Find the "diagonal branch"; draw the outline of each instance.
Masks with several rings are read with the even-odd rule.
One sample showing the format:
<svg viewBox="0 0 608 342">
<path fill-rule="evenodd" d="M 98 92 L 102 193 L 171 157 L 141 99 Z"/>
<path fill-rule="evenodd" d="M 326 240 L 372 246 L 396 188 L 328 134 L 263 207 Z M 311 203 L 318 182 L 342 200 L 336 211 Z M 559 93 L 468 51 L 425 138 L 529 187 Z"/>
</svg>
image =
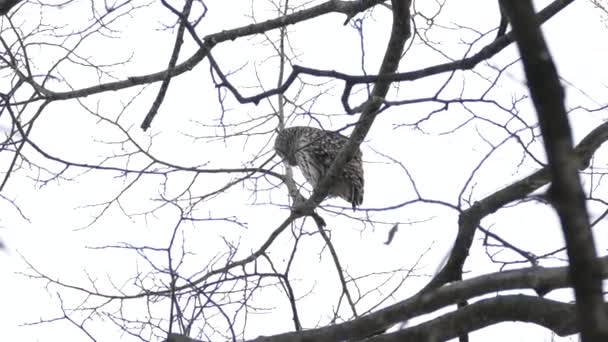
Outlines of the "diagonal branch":
<svg viewBox="0 0 608 342">
<path fill-rule="evenodd" d="M 183 38 L 188 21 L 192 6 L 193 0 L 187 0 L 182 11 L 177 13 L 180 22 L 176 36 L 172 54 L 170 58 L 167 70 L 170 71 L 175 68 L 183 43 Z M 142 130 L 145 131 L 150 127 L 151 123 L 165 98 L 172 77 L 167 73 L 166 77 L 162 80 L 162 84 L 156 97 L 141 126 Z M 164 6 L 174 10 L 165 0 L 161 0 Z"/>
<path fill-rule="evenodd" d="M 287 333 L 254 339 L 250 342 L 322 342 L 350 340 L 358 340 L 375 332 L 411 318 L 416 317 L 465 300 L 499 291 L 523 289 L 544 289 L 548 291 L 571 286 L 568 275 L 568 267 L 530 267 L 522 269 L 498 272 L 456 282 L 428 292 L 419 294 L 371 314 L 346 322 L 315 329 Z M 549 322 L 546 318 L 553 310 L 531 311 L 529 306 L 524 310 L 514 310 L 513 305 L 523 304 L 530 305 L 537 304 L 546 308 L 564 309 L 568 304 L 550 301 L 535 297 L 519 296 L 503 296 L 507 302 L 495 301 L 479 301 L 454 313 L 441 316 L 438 320 L 446 319 L 450 321 L 457 319 L 460 324 L 468 323 L 467 331 L 477 330 L 489 324 L 479 325 L 485 316 L 479 316 L 480 311 L 492 316 L 492 310 L 502 310 L 502 315 L 494 316 L 492 324 L 508 320 L 519 320 L 535 323 L 546 327 L 561 335 L 576 333 L 580 328 L 570 320 L 576 314 L 573 304 L 568 312 L 555 317 Z M 608 256 L 598 259 L 602 278 L 608 278 Z M 169 341 L 200 342 L 180 335 L 172 335 Z M 428 330 L 435 326 L 432 321 L 413 328 Z M 510 297 L 526 298 L 519 302 Z M 524 316 L 526 312 L 534 312 L 534 315 Z M 505 309 L 504 305 L 512 305 L 512 309 Z M 475 307 L 477 303 L 482 303 L 483 308 Z M 402 342 L 407 339 L 394 339 Z M 412 341 L 425 340 L 413 338 Z"/>
<path fill-rule="evenodd" d="M 114 91 L 159 81 L 182 74 L 192 69 L 202 61 L 213 47 L 220 43 L 261 33 L 306 21 L 330 13 L 339 13 L 344 14 L 349 18 L 387 0 L 371 0 L 349 1 L 329 0 L 318 5 L 284 16 L 262 22 L 258 24 L 254 24 L 223 31 L 205 36 L 203 40 L 205 45 L 190 57 L 173 68 L 146 75 L 129 77 L 124 80 L 102 84 L 67 92 L 55 92 L 42 87 L 24 75 L 17 68 L 15 71 L 19 77 L 27 81 L 47 99 L 52 100 L 65 100 L 88 96 L 107 91 Z"/>
<path fill-rule="evenodd" d="M 566 336 L 578 332 L 577 317 L 575 305 L 537 297 L 524 295 L 506 295 L 481 300 L 455 311 L 446 314 L 440 317 L 416 326 L 395 332 L 363 340 L 367 342 L 431 341 L 447 341 L 457 337 L 464 332 L 469 333 L 502 322 L 516 321 L 536 324 L 551 330 L 560 336 Z"/>
<path fill-rule="evenodd" d="M 208 35 L 203 38 L 204 45 L 191 57 L 171 69 L 140 76 L 133 76 L 121 81 L 111 82 L 67 92 L 55 92 L 40 86 L 17 69 L 13 69 L 20 78 L 25 80 L 48 100 L 64 100 L 88 96 L 108 91 L 114 91 L 165 80 L 168 77 L 174 77 L 192 69 L 202 61 L 216 44 L 276 29 L 286 25 L 296 24 L 329 13 L 344 13 L 348 18 L 387 0 L 340 1 L 336 0 L 331 0 L 319 5 L 257 24 L 245 26 Z M 231 83 L 224 82 L 218 86 L 227 87 L 240 103 L 252 103 L 257 104 L 260 100 L 282 93 L 287 90 L 300 74 L 322 77 L 330 77 L 344 80 L 346 84 L 342 98 L 342 102 L 347 113 L 353 113 L 359 109 L 351 109 L 347 102 L 350 90 L 355 84 L 385 81 L 410 81 L 424 77 L 457 70 L 468 70 L 474 68 L 478 63 L 495 55 L 513 42 L 513 34 L 509 33 L 480 50 L 476 55 L 457 61 L 441 64 L 418 70 L 408 72 L 379 75 L 358 76 L 350 75 L 331 70 L 320 70 L 294 65 L 292 71 L 283 83 L 277 87 L 252 96 L 242 96 Z M 538 13 L 539 20 L 545 22 L 570 4 L 574 0 L 556 0 Z"/>
<path fill-rule="evenodd" d="M 473 241 L 474 234 L 482 218 L 495 212 L 507 204 L 523 198 L 541 187 L 550 183 L 551 177 L 548 168 L 545 167 L 518 181 L 492 194 L 477 202 L 471 207 L 461 213 L 459 220 L 459 230 L 451 253 L 444 267 L 422 291 L 426 291 L 430 289 L 439 287 L 451 281 L 459 280 L 465 260 L 468 255 L 468 251 Z M 608 140 L 608 121 L 598 126 L 584 137 L 574 150 L 574 159 L 578 161 L 576 166 L 582 171 L 589 166 L 590 159 L 599 147 Z"/>
<path fill-rule="evenodd" d="M 23 0 L 0 0 L 0 15 L 4 15 L 6 14 L 15 6 L 20 2 Z"/>
<path fill-rule="evenodd" d="M 578 175 L 578 158 L 574 158 L 572 133 L 564 103 L 564 93 L 557 70 L 546 44 L 530 0 L 507 1 L 501 0 L 500 4 L 507 14 L 513 27 L 522 59 L 529 89 L 537 112 L 549 165 L 549 171 L 553 181 L 549 193 L 553 205 L 556 209 L 561 222 L 570 264 L 570 276 L 573 282 L 583 341 L 608 341 L 608 318 L 605 310 L 602 289 L 602 280 L 596 260 L 596 250 L 587 212 L 584 193 Z"/>
<path fill-rule="evenodd" d="M 327 195 L 329 187 L 334 183 L 337 176 L 343 168 L 347 161 L 351 159 L 354 153 L 359 147 L 370 129 L 378 113 L 377 112 L 390 87 L 391 81 L 385 80 L 379 80 L 374 86 L 369 100 L 364 107 L 359 120 L 349 140 L 337 155 L 328 171 L 315 188 L 313 193 L 307 201 L 300 206 L 295 208 L 294 212 L 300 215 L 312 212 L 321 202 Z M 410 12 L 409 7 L 412 0 L 392 0 L 393 14 L 393 18 L 392 31 L 380 70 L 379 75 L 388 75 L 394 73 L 397 69 L 404 49 L 405 43 L 411 35 L 410 16 Z"/>
<path fill-rule="evenodd" d="M 212 65 L 222 80 L 218 87 L 226 87 L 240 104 L 249 103 L 258 104 L 262 99 L 284 93 L 300 75 L 304 75 L 337 79 L 345 81 L 345 86 L 341 97 L 341 101 L 346 113 L 353 114 L 361 111 L 359 107 L 351 108 L 348 102 L 353 87 L 358 84 L 367 84 L 382 81 L 402 82 L 415 80 L 426 77 L 456 70 L 471 70 L 482 61 L 489 59 L 514 42 L 514 34 L 510 32 L 491 43 L 472 56 L 456 61 L 437 65 L 417 70 L 400 73 L 394 73 L 374 75 L 352 75 L 333 70 L 324 70 L 311 68 L 299 65 L 293 65 L 292 70 L 285 80 L 276 87 L 251 96 L 245 96 L 239 92 L 237 88 L 228 81 L 217 65 Z M 539 21 L 546 22 L 573 1 L 556 0 L 538 13 Z"/>
</svg>

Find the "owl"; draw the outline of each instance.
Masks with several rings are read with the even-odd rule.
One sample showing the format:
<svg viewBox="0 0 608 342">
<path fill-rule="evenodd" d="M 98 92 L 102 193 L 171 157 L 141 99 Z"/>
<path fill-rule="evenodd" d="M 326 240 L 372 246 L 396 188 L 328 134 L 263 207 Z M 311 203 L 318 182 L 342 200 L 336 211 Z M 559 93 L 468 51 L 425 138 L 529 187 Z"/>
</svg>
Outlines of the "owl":
<svg viewBox="0 0 608 342">
<path fill-rule="evenodd" d="M 327 172 L 333 161 L 349 138 L 338 133 L 310 127 L 297 126 L 284 129 L 278 133 L 274 147 L 278 155 L 289 165 L 299 167 L 305 178 L 314 188 Z M 333 197 L 339 197 L 351 203 L 354 211 L 362 203 L 364 191 L 364 176 L 362 164 L 362 153 L 358 148 L 354 155 L 346 164 L 343 169 L 329 189 L 328 196 Z"/>
</svg>

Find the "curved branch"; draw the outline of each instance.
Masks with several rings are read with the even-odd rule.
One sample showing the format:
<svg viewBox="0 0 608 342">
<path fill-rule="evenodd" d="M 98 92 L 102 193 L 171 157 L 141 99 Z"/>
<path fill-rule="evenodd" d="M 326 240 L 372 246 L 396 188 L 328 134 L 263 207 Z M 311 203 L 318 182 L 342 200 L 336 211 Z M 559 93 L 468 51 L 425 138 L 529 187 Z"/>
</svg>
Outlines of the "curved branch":
<svg viewBox="0 0 608 342">
<path fill-rule="evenodd" d="M 522 289 L 534 289 L 545 293 L 552 290 L 571 286 L 567 267 L 546 268 L 542 267 L 531 267 L 517 270 L 498 272 L 450 284 L 438 289 L 416 295 L 408 299 L 373 313 L 348 322 L 315 329 L 257 338 L 249 342 L 317 342 L 351 340 L 356 341 L 393 325 L 456 303 L 465 300 L 499 291 Z M 526 314 L 532 304 L 538 304 L 546 308 L 557 308 L 562 311 L 566 304 L 529 296 L 505 296 L 497 298 L 507 298 L 504 303 L 499 300 L 481 300 L 453 313 L 449 313 L 437 319 L 458 320 L 467 320 L 474 316 L 474 321 L 479 321 L 476 312 L 482 311 L 503 310 L 502 319 L 496 318 L 491 324 L 507 320 L 520 320 L 540 324 L 560 334 L 573 334 L 579 328 L 566 322 L 576 313 L 570 310 L 566 316 L 558 315 L 563 322 L 558 324 L 559 320 L 543 321 L 544 317 L 551 314 L 552 310 L 536 311 L 534 316 Z M 505 305 L 517 306 L 521 303 L 509 297 L 525 298 L 526 310 L 520 310 L 519 316 L 506 318 Z M 604 280 L 608 278 L 608 256 L 598 260 Z M 475 326 L 472 321 L 469 332 L 489 325 Z M 403 331 L 410 330 L 432 322 L 431 321 Z M 381 341 L 382 335 L 370 340 Z M 200 342 L 194 339 L 186 339 L 182 341 Z M 455 334 L 464 332 L 459 330 Z"/>
<path fill-rule="evenodd" d="M 361 76 L 348 74 L 333 70 L 316 69 L 298 65 L 293 65 L 292 70 L 284 82 L 275 88 L 250 96 L 243 96 L 233 85 L 229 83 L 226 77 L 222 77 L 222 83 L 218 86 L 227 88 L 240 104 L 251 103 L 258 104 L 262 99 L 284 93 L 300 75 L 338 79 L 345 81 L 345 86 L 341 97 L 341 101 L 346 112 L 352 114 L 360 111 L 361 107 L 351 108 L 348 103 L 348 99 L 355 84 L 367 84 L 381 81 L 398 82 L 411 81 L 430 76 L 458 70 L 468 70 L 472 69 L 481 62 L 489 59 L 514 42 L 514 36 L 511 31 L 509 34 L 502 36 L 483 48 L 472 56 L 458 61 L 440 64 L 418 70 L 400 73 L 380 73 L 376 75 L 367 75 Z M 538 21 L 546 22 L 573 1 L 556 0 L 538 13 Z M 222 76 L 224 75 L 216 64 L 213 68 Z"/>
<path fill-rule="evenodd" d="M 537 297 L 522 295 L 507 295 L 488 299 L 484 299 L 425 323 L 393 333 L 378 336 L 363 341 L 368 342 L 427 341 L 445 341 L 455 338 L 464 333 L 469 333 L 497 323 L 512 321 L 517 321 L 536 324 L 551 330 L 560 336 L 570 335 L 578 332 L 577 317 L 575 309 L 575 305 Z"/>
<path fill-rule="evenodd" d="M 422 291 L 426 291 L 440 286 L 451 281 L 459 279 L 464 263 L 473 240 L 474 233 L 482 218 L 490 215 L 509 203 L 523 198 L 551 181 L 549 170 L 545 167 L 522 179 L 484 198 L 462 212 L 459 218 L 459 231 L 450 256 L 444 267 Z M 600 125 L 586 135 L 574 149 L 574 156 L 577 161 L 578 170 L 583 170 L 589 166 L 589 161 L 598 148 L 608 140 L 608 122 Z"/>
<path fill-rule="evenodd" d="M 4 15 L 6 14 L 15 6 L 20 2 L 23 0 L 0 0 L 0 15 Z"/>
<path fill-rule="evenodd" d="M 322 201 L 326 197 L 331 184 L 334 184 L 335 179 L 346 163 L 353 155 L 365 138 L 371 127 L 377 115 L 381 104 L 387 93 L 392 82 L 385 80 L 380 80 L 375 84 L 370 97 L 363 109 L 361 116 L 349 140 L 341 150 L 333 161 L 327 172 L 314 189 L 313 193 L 307 201 L 295 209 L 295 213 L 311 213 Z M 391 34 L 382 64 L 380 68 L 379 75 L 388 75 L 394 73 L 397 69 L 404 49 L 405 43 L 411 35 L 410 16 L 410 8 L 411 0 L 392 0 L 393 14 L 393 21 Z"/>
<path fill-rule="evenodd" d="M 331 13 L 343 13 L 349 18 L 365 10 L 387 0 L 371 0 L 349 1 L 330 0 L 324 3 L 284 16 L 258 23 L 216 33 L 205 36 L 203 40 L 205 45 L 185 61 L 170 69 L 146 75 L 129 77 L 125 80 L 106 83 L 73 91 L 61 92 L 54 92 L 40 86 L 20 73 L 18 73 L 19 77 L 25 79 L 49 100 L 65 100 L 83 97 L 107 91 L 114 91 L 164 80 L 168 77 L 174 77 L 192 69 L 202 61 L 216 44 L 266 32 L 272 30 L 306 21 L 312 18 Z"/>
</svg>

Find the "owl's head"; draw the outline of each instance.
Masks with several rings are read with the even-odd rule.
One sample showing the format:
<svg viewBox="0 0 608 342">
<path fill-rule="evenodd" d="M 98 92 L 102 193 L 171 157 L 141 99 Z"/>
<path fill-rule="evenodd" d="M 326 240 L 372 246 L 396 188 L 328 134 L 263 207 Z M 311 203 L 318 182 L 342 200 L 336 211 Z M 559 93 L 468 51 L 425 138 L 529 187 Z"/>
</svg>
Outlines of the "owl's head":
<svg viewBox="0 0 608 342">
<path fill-rule="evenodd" d="M 287 128 L 279 132 L 275 140 L 274 148 L 278 155 L 285 161 L 290 165 L 294 166 L 296 165 L 295 152 L 297 145 L 297 138 L 295 126 L 291 128 Z"/>
</svg>

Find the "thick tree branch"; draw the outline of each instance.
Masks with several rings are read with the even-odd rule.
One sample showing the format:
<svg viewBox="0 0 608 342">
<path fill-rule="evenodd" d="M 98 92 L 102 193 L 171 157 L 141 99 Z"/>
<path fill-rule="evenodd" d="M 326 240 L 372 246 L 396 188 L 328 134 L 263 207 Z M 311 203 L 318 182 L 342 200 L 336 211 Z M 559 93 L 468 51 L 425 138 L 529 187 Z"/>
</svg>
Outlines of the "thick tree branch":
<svg viewBox="0 0 608 342">
<path fill-rule="evenodd" d="M 358 340 L 379 330 L 385 329 L 395 324 L 472 298 L 500 291 L 522 289 L 542 289 L 546 292 L 556 289 L 571 286 L 568 275 L 568 267 L 545 268 L 541 267 L 530 267 L 523 269 L 499 272 L 449 284 L 445 286 L 425 293 L 421 293 L 403 301 L 376 312 L 351 321 L 321 328 L 257 338 L 251 342 L 322 342 L 352 340 Z M 459 330 L 455 333 L 469 332 L 489 325 L 475 325 L 479 318 L 479 310 L 503 310 L 503 314 L 496 317 L 490 324 L 508 320 L 519 320 L 539 324 L 553 330 L 560 335 L 576 333 L 579 327 L 573 323 L 566 323 L 572 316 L 572 312 L 560 317 L 564 324 L 560 324 L 558 318 L 548 323 L 544 317 L 552 311 L 534 311 L 532 315 L 525 314 L 523 309 L 518 317 L 507 316 L 510 309 L 500 308 L 501 301 L 488 302 L 480 309 L 474 306 L 480 301 L 454 313 L 450 313 L 437 319 L 450 321 L 457 319 L 459 323 L 470 322 L 469 328 Z M 529 306 L 533 302 L 547 307 L 562 308 L 563 303 L 542 300 L 535 297 L 525 297 Z M 608 279 L 608 257 L 600 258 L 598 263 L 601 267 L 602 277 Z M 432 321 L 421 325 L 428 329 L 436 327 Z M 513 304 L 512 299 L 507 299 L 507 304 L 519 305 L 517 301 Z M 187 339 L 193 342 L 198 341 Z"/>
<path fill-rule="evenodd" d="M 4 15 L 8 13 L 12 8 L 20 2 L 23 0 L 0 0 L 0 15 Z"/>
<path fill-rule="evenodd" d="M 330 185 L 334 183 L 337 175 L 343 168 L 347 161 L 351 159 L 354 153 L 359 147 L 362 142 L 369 131 L 377 115 L 377 112 L 390 87 L 391 81 L 385 80 L 379 80 L 374 86 L 369 100 L 363 110 L 359 120 L 348 142 L 342 149 L 333 162 L 328 171 L 315 188 L 313 193 L 308 200 L 299 207 L 295 208 L 295 212 L 299 214 L 313 212 L 316 207 L 320 204 L 327 195 Z M 397 70 L 404 49 L 405 43 L 411 35 L 410 16 L 410 12 L 409 7 L 412 0 L 392 0 L 393 20 L 391 34 L 382 64 L 380 68 L 379 75 L 389 75 L 393 73 Z"/>
<path fill-rule="evenodd" d="M 460 279 L 461 272 L 474 236 L 481 219 L 495 212 L 507 204 L 523 198 L 551 181 L 551 177 L 548 168 L 543 168 L 524 178 L 492 194 L 477 202 L 471 207 L 461 213 L 459 220 L 459 229 L 454 246 L 446 264 L 443 268 L 423 290 L 424 291 L 441 286 L 446 283 Z M 579 170 L 583 170 L 589 166 L 589 162 L 593 155 L 600 146 L 608 140 L 608 122 L 600 125 L 585 136 L 574 150 L 574 155 Z"/>
<path fill-rule="evenodd" d="M 537 324 L 551 330 L 560 336 L 572 335 L 579 330 L 576 322 L 577 316 L 575 305 L 537 297 L 521 295 L 507 295 L 484 299 L 425 323 L 393 333 L 362 340 L 366 342 L 436 341 L 446 341 L 457 337 L 461 334 L 467 332 L 469 333 L 497 323 L 515 321 Z"/>
<path fill-rule="evenodd" d="M 602 291 L 602 279 L 600 269 L 596 262 L 596 251 L 585 202 L 585 196 L 578 175 L 578 159 L 574 153 L 570 125 L 564 103 L 564 94 L 557 71 L 547 47 L 530 0 L 507 1 L 501 0 L 501 5 L 507 14 L 512 25 L 522 59 L 529 88 L 538 116 L 546 150 L 552 182 L 550 196 L 560 218 L 565 238 L 570 264 L 570 274 L 574 287 L 583 341 L 608 341 L 608 325 Z"/>
</svg>

